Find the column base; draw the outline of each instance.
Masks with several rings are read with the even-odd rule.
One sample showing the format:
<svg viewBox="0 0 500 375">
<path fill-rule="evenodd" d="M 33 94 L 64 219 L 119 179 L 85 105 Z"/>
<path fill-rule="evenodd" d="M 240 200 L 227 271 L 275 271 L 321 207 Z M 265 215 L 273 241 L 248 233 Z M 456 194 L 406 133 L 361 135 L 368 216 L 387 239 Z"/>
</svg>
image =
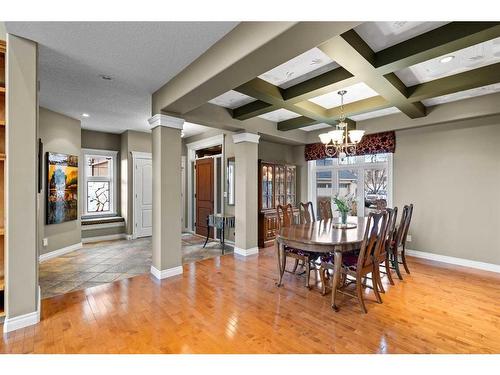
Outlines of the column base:
<svg viewBox="0 0 500 375">
<path fill-rule="evenodd" d="M 6 318 L 4 322 L 3 332 L 6 333 L 10 332 L 30 326 L 36 324 L 40 322 L 40 310 L 12 318 Z"/>
<path fill-rule="evenodd" d="M 155 278 L 159 280 L 174 276 L 179 275 L 183 273 L 183 267 L 179 266 L 163 270 L 159 270 L 153 266 L 151 266 L 151 273 Z"/>
<path fill-rule="evenodd" d="M 250 248 L 248 249 L 244 249 L 236 247 L 234 247 L 234 253 L 243 256 L 249 256 L 253 255 L 258 254 L 259 250 L 259 248 L 257 247 Z"/>
</svg>

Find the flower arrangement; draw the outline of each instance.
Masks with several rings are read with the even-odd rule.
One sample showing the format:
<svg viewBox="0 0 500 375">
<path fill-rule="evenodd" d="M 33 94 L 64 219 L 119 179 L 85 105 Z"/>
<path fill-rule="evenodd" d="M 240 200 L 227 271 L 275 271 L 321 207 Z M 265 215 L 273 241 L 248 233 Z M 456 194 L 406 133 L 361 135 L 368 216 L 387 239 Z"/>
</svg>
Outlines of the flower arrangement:
<svg viewBox="0 0 500 375">
<path fill-rule="evenodd" d="M 333 202 L 337 208 L 337 210 L 341 215 L 342 224 L 346 224 L 347 220 L 347 216 L 351 209 L 353 202 L 353 197 L 351 196 L 341 197 L 338 194 L 332 197 Z"/>
</svg>

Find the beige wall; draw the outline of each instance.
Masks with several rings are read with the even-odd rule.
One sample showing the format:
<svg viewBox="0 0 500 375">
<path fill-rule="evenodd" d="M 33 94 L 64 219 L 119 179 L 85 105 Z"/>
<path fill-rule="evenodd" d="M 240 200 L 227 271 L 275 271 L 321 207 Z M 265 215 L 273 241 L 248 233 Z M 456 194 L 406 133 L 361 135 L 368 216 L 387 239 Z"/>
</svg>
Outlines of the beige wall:
<svg viewBox="0 0 500 375">
<path fill-rule="evenodd" d="M 15 317 L 35 312 L 38 306 L 38 223 L 39 213 L 37 209 L 37 154 L 38 118 L 37 61 L 38 47 L 35 42 L 9 34 L 7 34 L 7 61 L 6 82 L 7 86 L 6 105 L 7 126 L 6 131 L 7 175 L 6 188 L 7 205 L 6 218 L 6 248 L 5 275 L 6 287 L 5 294 L 7 321 Z"/>
<path fill-rule="evenodd" d="M 47 109 L 40 106 L 39 117 L 39 137 L 42 139 L 44 151 L 44 157 L 42 177 L 43 189 L 41 196 L 40 209 L 40 225 L 42 238 L 47 238 L 48 242 L 47 246 L 40 246 L 40 254 L 44 254 L 56 250 L 72 245 L 77 244 L 81 242 L 81 225 L 82 193 L 83 174 L 81 157 L 79 160 L 79 180 L 78 215 L 77 220 L 70 221 L 58 224 L 45 225 L 46 203 L 46 158 L 47 152 L 52 152 L 81 156 L 81 125 L 80 121 Z"/>
<path fill-rule="evenodd" d="M 500 116 L 456 122 L 449 124 L 401 131 L 397 131 L 397 146 L 394 158 L 394 201 L 396 206 L 401 207 L 405 204 L 414 203 L 414 214 L 410 230 L 412 241 L 407 245 L 410 249 L 484 262 L 496 264 L 500 264 L 500 188 Z"/>
<path fill-rule="evenodd" d="M 133 228 L 133 204 L 132 167 L 132 151 L 141 152 L 152 153 L 152 138 L 151 133 L 147 133 L 128 130 L 121 134 L 120 158 L 121 178 L 121 196 L 126 198 L 121 199 L 121 216 L 125 218 L 126 226 L 126 233 L 132 234 Z"/>
</svg>

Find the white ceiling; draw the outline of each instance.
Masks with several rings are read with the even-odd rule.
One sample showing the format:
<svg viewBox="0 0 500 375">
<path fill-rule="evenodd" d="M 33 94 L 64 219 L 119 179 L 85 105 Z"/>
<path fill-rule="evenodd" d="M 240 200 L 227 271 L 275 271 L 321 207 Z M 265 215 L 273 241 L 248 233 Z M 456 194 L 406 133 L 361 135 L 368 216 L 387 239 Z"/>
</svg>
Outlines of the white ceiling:
<svg viewBox="0 0 500 375">
<path fill-rule="evenodd" d="M 233 109 L 242 106 L 251 102 L 255 101 L 255 99 L 251 97 L 233 90 L 231 90 L 209 101 L 209 103 L 215 104 L 224 107 Z"/>
<path fill-rule="evenodd" d="M 317 130 L 325 128 L 331 128 L 333 129 L 331 125 L 324 123 L 320 123 L 318 124 L 312 125 L 305 127 L 301 128 L 301 130 L 307 131 L 307 132 L 315 130 Z"/>
<path fill-rule="evenodd" d="M 285 89 L 340 66 L 318 48 L 314 48 L 284 63 L 261 75 L 258 77 L 272 84 Z"/>
<path fill-rule="evenodd" d="M 212 128 L 188 122 L 183 123 L 182 137 L 185 138 L 199 134 L 204 133 L 210 130 Z"/>
<path fill-rule="evenodd" d="M 40 105 L 75 118 L 80 118 L 82 113 L 89 113 L 91 117 L 82 120 L 82 128 L 119 133 L 129 129 L 144 131 L 148 130 L 147 120 L 151 114 L 151 94 L 181 71 L 224 35 L 238 24 L 235 22 L 6 22 L 7 32 L 39 42 L 40 84 Z M 106 81 L 100 78 L 101 74 L 113 76 L 113 81 Z"/>
<path fill-rule="evenodd" d="M 484 66 L 500 62 L 500 38 L 496 38 L 458 51 L 435 58 L 396 72 L 396 74 L 407 86 L 411 86 L 474 69 Z M 439 60 L 447 56 L 454 56 L 453 60 L 443 63 Z"/>
<path fill-rule="evenodd" d="M 394 107 L 389 107 L 391 108 L 387 108 L 374 111 L 361 114 L 353 116 L 347 116 L 351 119 L 357 122 L 373 118 L 380 117 L 400 112 L 398 108 Z"/>
<path fill-rule="evenodd" d="M 298 117 L 300 117 L 300 115 L 287 109 L 282 108 L 277 110 L 263 114 L 259 116 L 258 117 L 271 121 L 275 122 L 279 122 Z"/>
<path fill-rule="evenodd" d="M 378 95 L 378 93 L 362 82 L 350 86 L 343 89 L 347 91 L 344 97 L 344 104 L 347 104 Z M 338 91 L 334 91 L 308 100 L 327 109 L 337 107 L 341 105 L 341 97 L 338 93 Z"/>
<path fill-rule="evenodd" d="M 354 29 L 370 47 L 370 48 L 376 52 L 392 46 L 409 39 L 449 23 L 449 21 L 445 22 L 421 22 L 399 21 L 393 21 L 389 22 L 365 22 L 358 26 Z"/>
<path fill-rule="evenodd" d="M 434 98 L 425 100 L 421 102 L 426 106 L 432 106 L 445 103 L 456 101 L 469 98 L 500 92 L 500 83 L 490 85 L 481 87 L 463 91 Z"/>
</svg>

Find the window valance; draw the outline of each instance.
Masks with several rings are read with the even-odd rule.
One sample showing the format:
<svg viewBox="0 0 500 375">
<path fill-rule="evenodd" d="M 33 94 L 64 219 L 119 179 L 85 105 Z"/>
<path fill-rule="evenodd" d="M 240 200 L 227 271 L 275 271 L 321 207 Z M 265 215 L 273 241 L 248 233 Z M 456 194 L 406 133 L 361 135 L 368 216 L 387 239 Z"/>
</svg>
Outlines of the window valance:
<svg viewBox="0 0 500 375">
<path fill-rule="evenodd" d="M 356 149 L 356 155 L 365 155 L 381 153 L 394 153 L 396 145 L 396 137 L 394 131 L 390 131 L 386 132 L 383 132 L 365 135 L 362 140 L 358 145 Z M 318 143 L 306 144 L 304 154 L 306 161 L 323 159 L 328 158 L 325 152 L 325 146 L 319 142 Z"/>
</svg>

